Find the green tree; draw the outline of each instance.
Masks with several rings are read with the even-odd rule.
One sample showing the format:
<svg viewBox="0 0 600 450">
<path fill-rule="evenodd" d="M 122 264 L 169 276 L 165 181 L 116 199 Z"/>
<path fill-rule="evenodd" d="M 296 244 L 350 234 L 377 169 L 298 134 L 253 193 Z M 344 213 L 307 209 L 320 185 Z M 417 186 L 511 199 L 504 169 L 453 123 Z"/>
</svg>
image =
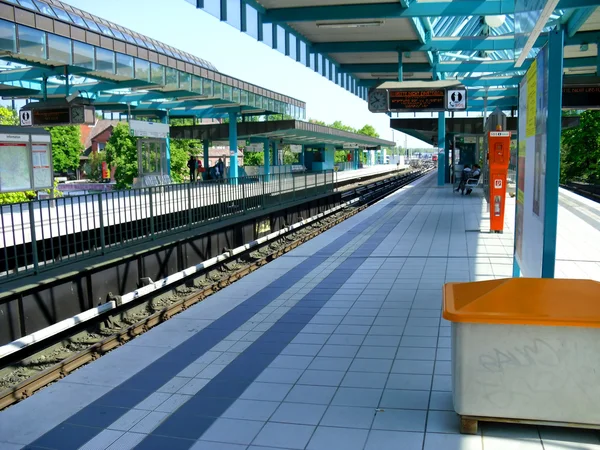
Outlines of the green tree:
<svg viewBox="0 0 600 450">
<path fill-rule="evenodd" d="M 92 181 L 98 182 L 102 180 L 102 163 L 106 161 L 106 156 L 105 152 L 92 152 L 89 157 L 88 161 L 84 165 L 83 169 L 88 179 Z"/>
<path fill-rule="evenodd" d="M 356 131 L 359 135 L 360 134 L 376 138 L 379 138 L 379 134 L 377 133 L 375 129 L 372 125 L 366 124 L 360 129 Z"/>
<path fill-rule="evenodd" d="M 17 113 L 15 110 L 0 105 L 0 125 L 10 125 L 14 126 L 19 125 L 19 121 Z"/>
<path fill-rule="evenodd" d="M 315 124 L 323 126 L 327 126 L 325 122 L 315 119 L 309 119 L 309 122 Z"/>
<path fill-rule="evenodd" d="M 600 183 L 600 111 L 593 110 L 589 110 L 582 113 L 580 117 L 580 124 L 578 127 L 565 130 L 562 133 L 561 164 L 561 181 L 566 182 L 578 179 L 590 183 Z"/>
<path fill-rule="evenodd" d="M 59 172 L 65 172 L 69 170 L 75 170 L 79 165 L 81 152 L 83 149 L 83 145 L 81 142 L 81 135 L 79 126 L 56 126 L 48 129 L 51 135 L 52 143 L 52 155 L 54 171 Z"/>
<path fill-rule="evenodd" d="M 130 135 L 128 123 L 119 123 L 114 127 L 112 135 L 108 141 L 105 149 L 106 155 L 106 160 L 109 166 L 116 167 L 115 176 L 117 189 L 131 188 L 134 179 L 138 174 L 137 139 Z"/>
<path fill-rule="evenodd" d="M 355 133 L 357 132 L 354 128 L 344 124 L 340 121 L 338 120 L 336 121 L 335 121 L 331 124 L 328 126 L 330 127 L 344 131 Z"/>
<path fill-rule="evenodd" d="M 262 152 L 244 152 L 244 166 L 260 166 L 264 165 L 264 153 Z"/>
</svg>

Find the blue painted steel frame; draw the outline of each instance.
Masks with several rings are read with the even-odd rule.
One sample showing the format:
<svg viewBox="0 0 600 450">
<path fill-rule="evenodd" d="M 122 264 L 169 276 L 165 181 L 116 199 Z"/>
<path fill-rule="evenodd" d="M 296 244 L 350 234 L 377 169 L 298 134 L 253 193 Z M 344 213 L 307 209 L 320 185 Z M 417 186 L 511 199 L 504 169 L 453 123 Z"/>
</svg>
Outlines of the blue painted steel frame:
<svg viewBox="0 0 600 450">
<path fill-rule="evenodd" d="M 562 108 L 563 61 L 564 39 L 564 30 L 550 32 L 549 43 L 548 85 L 553 87 L 548 92 L 547 144 L 545 187 L 544 231 L 543 242 L 542 278 L 553 278 L 555 271 L 557 227 L 559 192 L 561 127 Z"/>
<path fill-rule="evenodd" d="M 438 154 L 437 179 L 437 186 L 444 186 L 445 182 L 445 168 L 446 164 L 445 161 L 447 157 L 447 152 L 445 149 L 446 132 L 445 125 L 445 112 L 438 112 L 438 146 L 439 150 Z"/>
</svg>

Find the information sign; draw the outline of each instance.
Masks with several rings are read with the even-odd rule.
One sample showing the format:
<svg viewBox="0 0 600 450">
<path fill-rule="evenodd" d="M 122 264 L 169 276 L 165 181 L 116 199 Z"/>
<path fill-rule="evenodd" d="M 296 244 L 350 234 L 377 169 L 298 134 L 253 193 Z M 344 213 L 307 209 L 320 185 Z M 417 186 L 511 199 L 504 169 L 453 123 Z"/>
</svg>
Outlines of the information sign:
<svg viewBox="0 0 600 450">
<path fill-rule="evenodd" d="M 343 146 L 344 149 L 355 149 L 359 148 L 359 145 L 355 143 L 344 143 Z"/>
<path fill-rule="evenodd" d="M 246 152 L 263 152 L 264 150 L 264 144 L 262 143 L 254 143 L 246 146 L 245 149 Z"/>
<path fill-rule="evenodd" d="M 134 120 L 130 120 L 129 124 L 131 135 L 138 137 L 147 137 L 167 139 L 169 132 L 169 125 L 160 123 Z"/>
<path fill-rule="evenodd" d="M 30 190 L 50 189 L 53 185 L 51 141 L 49 134 L 30 134 L 22 130 L 22 134 L 12 133 L 0 133 L 0 192 L 16 192 Z M 5 130 L 12 127 L 4 127 Z"/>
<path fill-rule="evenodd" d="M 600 86 L 596 85 L 586 85 L 584 86 L 563 86 L 563 91 L 562 104 L 563 108 L 586 109 L 600 109 Z"/>
<path fill-rule="evenodd" d="M 467 89 L 454 89 L 447 91 L 447 108 L 449 111 L 466 110 L 467 106 Z"/>
<path fill-rule="evenodd" d="M 302 145 L 293 144 L 289 146 L 292 153 L 299 154 L 297 153 L 302 153 Z"/>
<path fill-rule="evenodd" d="M 444 89 L 422 89 L 420 90 L 389 90 L 389 108 L 391 112 L 429 111 L 433 112 L 438 111 L 445 111 L 446 107 L 446 93 Z"/>
</svg>

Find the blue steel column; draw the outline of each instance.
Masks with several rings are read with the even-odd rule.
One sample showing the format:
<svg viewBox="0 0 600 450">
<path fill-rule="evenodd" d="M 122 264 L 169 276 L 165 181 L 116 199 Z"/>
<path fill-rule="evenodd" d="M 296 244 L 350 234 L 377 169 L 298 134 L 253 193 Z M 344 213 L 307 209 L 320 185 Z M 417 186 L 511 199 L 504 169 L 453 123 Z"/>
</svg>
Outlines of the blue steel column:
<svg viewBox="0 0 600 450">
<path fill-rule="evenodd" d="M 171 165 L 170 144 L 170 138 L 169 133 L 166 138 L 166 153 L 165 157 L 167 166 L 167 174 L 170 178 L 171 174 Z M 167 110 L 166 113 L 162 119 L 162 123 L 169 125 L 169 113 Z"/>
<path fill-rule="evenodd" d="M 238 157 L 237 134 L 237 112 L 229 112 L 229 136 L 230 158 L 229 178 L 233 179 L 238 177 Z"/>
<path fill-rule="evenodd" d="M 446 132 L 445 127 L 445 112 L 438 112 L 438 146 L 439 150 L 438 155 L 437 186 L 444 186 L 445 182 L 445 160 L 446 156 L 445 145 L 445 136 Z"/>
<path fill-rule="evenodd" d="M 203 165 L 205 170 L 203 179 L 207 179 L 209 172 L 209 163 L 210 165 L 209 156 L 209 141 L 210 140 L 206 139 L 202 141 L 203 147 Z"/>
<path fill-rule="evenodd" d="M 545 202 L 542 271 L 542 278 L 554 278 L 555 270 L 559 190 L 561 128 L 562 108 L 563 63 L 564 29 L 559 31 L 552 31 L 549 35 L 548 85 L 553 87 L 547 91 L 548 99 L 547 137 L 547 149 L 545 187 Z"/>
<path fill-rule="evenodd" d="M 264 182 L 268 182 L 270 178 L 270 143 L 268 138 L 267 138 L 263 140 L 263 144 L 264 168 Z"/>
</svg>

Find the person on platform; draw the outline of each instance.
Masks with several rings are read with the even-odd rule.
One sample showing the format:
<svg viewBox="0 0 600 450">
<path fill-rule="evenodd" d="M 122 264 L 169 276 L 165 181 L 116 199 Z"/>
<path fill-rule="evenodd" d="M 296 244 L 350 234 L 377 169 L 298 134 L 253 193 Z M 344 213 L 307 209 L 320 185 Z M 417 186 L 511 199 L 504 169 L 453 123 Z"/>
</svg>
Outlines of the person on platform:
<svg viewBox="0 0 600 450">
<path fill-rule="evenodd" d="M 455 190 L 455 192 L 461 191 L 461 195 L 464 195 L 465 188 L 467 180 L 471 177 L 471 175 L 472 171 L 470 166 L 469 165 L 465 165 L 463 170 L 462 173 L 460 181 L 458 186 Z"/>
<path fill-rule="evenodd" d="M 216 165 L 216 166 L 218 170 L 218 174 L 217 177 L 219 178 L 223 178 L 224 176 L 224 168 L 225 170 L 224 164 L 221 158 L 220 157 Z"/>
<path fill-rule="evenodd" d="M 199 157 L 197 160 L 197 179 L 199 182 L 202 178 L 202 174 L 204 171 L 202 163 L 202 162 Z"/>
<path fill-rule="evenodd" d="M 194 182 L 196 178 L 197 166 L 197 159 L 193 156 L 195 155 L 190 155 L 190 159 L 188 161 L 187 165 L 189 169 L 190 178 L 190 182 Z"/>
<path fill-rule="evenodd" d="M 478 180 L 481 174 L 481 170 L 479 165 L 475 164 L 472 172 L 470 176 L 470 178 Z M 467 190 L 466 195 L 470 195 L 472 191 L 472 188 L 468 187 Z"/>
</svg>

